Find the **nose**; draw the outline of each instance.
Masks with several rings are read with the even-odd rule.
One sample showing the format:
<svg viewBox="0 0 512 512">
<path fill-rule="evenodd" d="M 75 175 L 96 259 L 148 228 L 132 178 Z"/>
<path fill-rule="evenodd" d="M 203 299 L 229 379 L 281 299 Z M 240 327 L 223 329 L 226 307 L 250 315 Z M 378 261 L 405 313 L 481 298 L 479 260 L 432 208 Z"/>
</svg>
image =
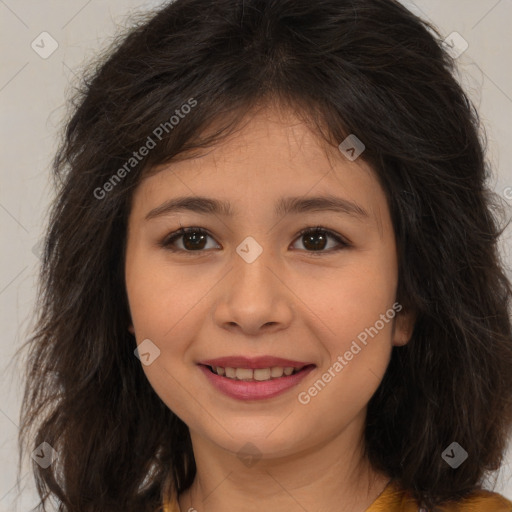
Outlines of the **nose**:
<svg viewBox="0 0 512 512">
<path fill-rule="evenodd" d="M 232 259 L 232 269 L 223 281 L 218 291 L 219 295 L 214 314 L 214 320 L 219 327 L 233 331 L 238 331 L 248 336 L 256 336 L 265 333 L 272 333 L 288 327 L 293 319 L 293 293 L 287 285 L 284 268 L 273 253 L 269 250 L 263 250 L 255 260 L 246 259 L 235 252 Z"/>
</svg>

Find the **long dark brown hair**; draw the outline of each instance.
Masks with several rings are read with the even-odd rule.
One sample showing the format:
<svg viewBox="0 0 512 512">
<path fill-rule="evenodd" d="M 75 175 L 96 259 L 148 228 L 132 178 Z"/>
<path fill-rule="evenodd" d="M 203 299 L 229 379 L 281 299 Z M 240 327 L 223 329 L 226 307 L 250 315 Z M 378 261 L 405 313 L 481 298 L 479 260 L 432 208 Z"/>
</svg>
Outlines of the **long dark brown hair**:
<svg viewBox="0 0 512 512">
<path fill-rule="evenodd" d="M 191 485 L 196 471 L 188 428 L 156 395 L 133 352 L 137 343 L 126 327 L 131 323 L 124 281 L 124 266 L 127 220 L 135 187 L 160 164 L 193 156 L 195 148 L 207 148 L 235 130 L 250 107 L 264 101 L 292 108 L 322 139 L 335 146 L 353 133 L 367 146 L 361 157 L 372 166 L 386 193 L 396 235 L 399 264 L 398 301 L 418 318 L 409 344 L 394 348 L 387 372 L 368 406 L 365 451 L 374 467 L 390 475 L 429 507 L 460 498 L 483 485 L 484 478 L 501 466 L 512 424 L 512 343 L 509 311 L 511 288 L 498 255 L 502 205 L 486 185 L 491 169 L 485 157 L 486 139 L 476 109 L 454 77 L 455 66 L 436 29 L 393 0 L 177 0 L 144 17 L 122 34 L 83 76 L 54 164 L 56 195 L 45 240 L 34 331 L 25 344 L 27 377 L 21 417 L 20 458 L 46 441 L 59 455 L 47 469 L 32 463 L 42 511 L 49 500 L 56 500 L 60 512 L 150 512 Z M 470 454 L 455 471 L 440 456 L 454 440 Z M 135 163 L 133 154 L 147 144 L 150 136 L 156 145 Z M 170 119 L 179 110 L 179 123 Z"/>
</svg>

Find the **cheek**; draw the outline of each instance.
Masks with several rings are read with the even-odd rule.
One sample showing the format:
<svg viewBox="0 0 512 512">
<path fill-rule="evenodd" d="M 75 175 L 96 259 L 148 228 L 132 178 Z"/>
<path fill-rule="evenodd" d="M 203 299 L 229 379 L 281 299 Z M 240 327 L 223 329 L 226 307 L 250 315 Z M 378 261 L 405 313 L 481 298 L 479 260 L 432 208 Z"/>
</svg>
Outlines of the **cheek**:
<svg viewBox="0 0 512 512">
<path fill-rule="evenodd" d="M 338 382 L 344 382 L 343 386 L 348 385 L 360 388 L 369 377 L 375 380 L 383 376 L 391 355 L 393 326 L 397 311 L 394 307 L 396 295 L 397 271 L 394 257 L 380 257 L 360 265 L 350 265 L 336 273 L 328 288 L 328 292 L 318 289 L 314 296 L 309 293 L 311 309 L 318 312 L 318 316 L 321 320 L 322 342 L 329 356 L 324 363 L 328 369 L 339 357 L 343 358 L 343 369 L 339 374 Z"/>
<path fill-rule="evenodd" d="M 132 254 L 126 265 L 126 284 L 132 320 L 135 330 L 139 353 L 143 352 L 143 347 L 150 347 L 151 357 L 149 364 L 144 364 L 141 358 L 141 365 L 148 381 L 155 392 L 165 404 L 185 421 L 193 421 L 187 416 L 190 405 L 190 396 L 183 390 L 188 387 L 186 366 L 184 362 L 188 345 L 187 340 L 193 338 L 193 330 L 197 323 L 193 318 L 199 309 L 193 307 L 199 300 L 196 293 L 187 292 L 187 287 L 182 288 L 183 275 L 152 263 L 141 254 Z M 150 340 L 153 345 L 148 345 L 146 340 Z"/>
<path fill-rule="evenodd" d="M 198 331 L 206 314 L 204 298 L 212 287 L 215 281 L 211 282 L 205 276 L 192 271 L 192 267 L 180 269 L 171 267 L 142 251 L 132 253 L 127 259 L 126 272 L 126 284 L 132 320 L 139 345 L 148 339 L 158 347 L 158 355 L 150 365 L 143 365 L 143 369 L 154 389 L 169 406 L 175 406 L 174 399 L 179 398 L 175 392 L 182 382 L 186 382 L 187 376 L 186 372 L 190 359 L 188 350 Z"/>
<path fill-rule="evenodd" d="M 127 257 L 126 270 L 126 285 L 132 319 L 138 336 L 150 337 L 150 335 L 163 341 L 166 336 L 183 317 L 192 313 L 195 307 L 207 293 L 211 286 L 205 276 L 192 273 L 189 269 L 172 267 L 153 254 L 139 250 Z"/>
<path fill-rule="evenodd" d="M 393 308 L 394 300 L 394 287 L 370 280 L 357 279 L 354 275 L 354 282 L 346 282 L 346 286 L 333 297 L 329 306 L 324 309 L 325 315 L 322 319 L 329 328 L 328 334 L 322 338 L 322 343 L 327 353 L 318 376 L 308 389 L 300 389 L 304 394 L 298 398 L 301 404 L 311 401 L 311 411 L 316 410 L 319 414 L 326 408 L 330 409 L 333 422 L 342 422 L 354 417 L 365 407 L 377 389 L 386 371 L 392 353 L 392 330 L 397 311 Z"/>
<path fill-rule="evenodd" d="M 332 314 L 337 316 L 338 322 L 361 330 L 372 325 L 392 306 L 395 301 L 396 289 L 396 280 L 394 275 L 386 275 L 368 271 L 363 272 L 359 275 L 353 274 L 350 279 L 345 280 L 344 284 L 336 299 L 332 304 L 336 304 L 336 307 L 331 306 L 330 310 Z M 352 331 L 352 335 L 356 334 Z"/>
<path fill-rule="evenodd" d="M 343 333 L 343 338 L 356 336 L 359 332 L 372 325 L 395 303 L 397 280 L 397 268 L 392 258 L 376 258 L 365 260 L 360 257 L 360 264 L 356 255 L 354 263 L 333 272 L 328 281 L 318 285 L 311 281 L 304 281 L 301 293 L 304 297 L 308 297 L 308 303 L 325 325 L 330 328 L 326 333 Z"/>
</svg>

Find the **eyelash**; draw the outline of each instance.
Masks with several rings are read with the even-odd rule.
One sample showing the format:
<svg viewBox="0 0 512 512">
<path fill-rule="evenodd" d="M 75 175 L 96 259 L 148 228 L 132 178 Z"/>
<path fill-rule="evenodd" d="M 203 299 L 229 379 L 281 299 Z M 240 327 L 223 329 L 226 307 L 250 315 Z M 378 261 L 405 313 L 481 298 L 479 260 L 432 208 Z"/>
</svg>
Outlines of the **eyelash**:
<svg viewBox="0 0 512 512">
<path fill-rule="evenodd" d="M 189 254 L 199 254 L 209 251 L 207 250 L 201 250 L 193 251 L 176 248 L 172 246 L 173 242 L 185 235 L 191 233 L 197 233 L 206 235 L 213 238 L 205 229 L 198 227 L 181 227 L 180 229 L 166 236 L 159 244 L 163 248 L 172 252 L 181 252 Z M 294 240 L 296 240 L 305 235 L 310 233 L 317 234 L 319 233 L 324 234 L 334 239 L 340 246 L 328 250 L 308 251 L 304 251 L 312 255 L 317 255 L 328 254 L 351 247 L 350 243 L 339 235 L 321 226 L 311 227 L 305 228 L 297 234 Z"/>
</svg>

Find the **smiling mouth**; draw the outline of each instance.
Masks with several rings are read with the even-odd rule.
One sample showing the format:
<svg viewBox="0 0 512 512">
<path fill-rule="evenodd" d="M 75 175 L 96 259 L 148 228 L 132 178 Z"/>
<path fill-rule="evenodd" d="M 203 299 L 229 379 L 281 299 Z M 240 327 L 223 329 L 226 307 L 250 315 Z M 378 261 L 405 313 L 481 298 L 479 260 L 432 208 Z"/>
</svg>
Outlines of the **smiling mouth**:
<svg viewBox="0 0 512 512">
<path fill-rule="evenodd" d="M 273 367 L 252 369 L 250 368 L 236 368 L 205 365 L 213 374 L 232 380 L 251 382 L 262 382 L 289 377 L 301 371 L 315 365 L 308 365 L 300 367 L 283 367 L 277 366 Z"/>
</svg>

